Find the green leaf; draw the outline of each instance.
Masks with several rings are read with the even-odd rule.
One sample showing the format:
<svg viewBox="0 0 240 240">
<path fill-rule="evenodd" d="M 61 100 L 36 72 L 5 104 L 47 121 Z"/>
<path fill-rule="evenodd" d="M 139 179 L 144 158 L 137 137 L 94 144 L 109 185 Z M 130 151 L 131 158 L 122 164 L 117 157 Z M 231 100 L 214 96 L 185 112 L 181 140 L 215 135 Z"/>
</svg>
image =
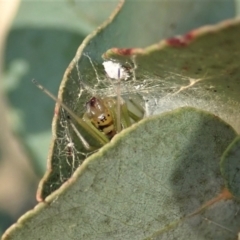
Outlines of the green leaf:
<svg viewBox="0 0 240 240">
<path fill-rule="evenodd" d="M 104 2 L 90 2 L 52 1 L 43 1 L 22 1 L 11 31 L 6 42 L 4 75 L 2 83 L 9 103 L 9 117 L 12 129 L 17 136 L 26 153 L 26 157 L 30 158 L 32 164 L 39 176 L 42 176 L 46 168 L 46 161 L 51 138 L 51 123 L 53 115 L 55 102 L 38 92 L 37 88 L 31 83 L 32 78 L 36 79 L 56 95 L 62 77 L 65 69 L 74 55 L 77 49 L 87 34 L 94 29 L 109 16 L 113 8 L 117 5 L 118 1 Z M 86 13 L 90 14 L 86 18 Z"/>
<path fill-rule="evenodd" d="M 119 50 L 113 55 L 108 52 L 104 57 L 109 58 L 119 58 L 119 55 L 127 54 L 130 56 L 120 56 L 132 66 L 136 63 L 136 83 L 126 83 L 126 94 L 139 92 L 148 102 L 146 106 L 147 116 L 185 105 L 196 106 L 215 113 L 224 119 L 230 114 L 224 110 L 228 106 L 219 88 L 226 88 L 221 82 L 216 88 L 216 81 L 223 76 L 215 66 L 217 61 L 221 68 L 226 66 L 226 62 L 220 63 L 217 55 L 211 52 L 220 52 L 225 60 L 229 62 L 229 52 L 238 49 L 238 43 L 235 39 L 238 32 L 233 29 L 234 34 L 228 34 L 227 30 L 222 30 L 223 26 L 218 26 L 213 28 L 196 30 L 182 38 L 169 40 L 145 49 L 137 49 Z M 114 46 L 132 46 L 136 41 L 139 46 L 150 43 L 149 38 L 143 36 L 140 43 L 140 33 L 135 31 L 136 25 L 131 26 L 132 32 L 126 29 L 126 20 L 133 3 L 127 1 L 120 11 L 116 11 L 104 25 L 86 38 L 66 72 L 60 88 L 59 97 L 75 112 L 81 117 L 85 111 L 83 105 L 94 95 L 106 96 L 114 91 L 100 82 L 106 78 L 103 69 L 101 56 L 105 51 Z M 87 155 L 77 136 L 73 133 L 66 120 L 66 113 L 59 108 L 55 108 L 57 115 L 53 123 L 55 136 L 49 157 L 48 170 L 41 182 L 38 192 L 38 200 L 42 200 L 69 179 L 77 167 L 83 162 Z M 83 128 L 79 127 L 79 130 L 91 145 L 101 147 L 86 132 Z M 160 16 L 159 12 L 163 11 L 160 4 L 149 4 L 156 12 L 155 16 Z M 222 106 L 221 110 L 212 111 L 217 107 L 209 103 L 209 97 Z M 146 6 L 145 1 L 135 7 L 137 13 Z M 222 31 L 222 38 L 214 37 L 211 31 Z M 191 40 L 195 40 L 186 48 L 175 48 L 175 45 L 187 45 Z M 69 154 L 68 145 L 74 143 L 73 155 Z M 222 41 L 229 40 L 235 43 L 223 46 Z M 151 26 L 157 31 L 158 26 L 154 20 Z M 236 113 L 236 108 L 231 105 L 229 111 Z M 137 14 L 136 18 L 140 20 L 143 16 Z M 237 89 L 233 83 L 231 91 Z M 186 10 L 193 5 L 186 4 Z M 207 36 L 201 38 L 205 31 Z M 233 116 L 231 123 L 237 119 Z M 157 39 L 154 34 L 152 40 Z M 181 92 L 182 88 L 188 90 Z M 135 53 L 136 59 L 132 60 Z M 167 23 L 164 27 L 170 27 Z M 213 91 L 219 91 L 216 95 Z M 140 26 L 143 32 L 144 27 Z M 232 102 L 232 97 L 228 100 Z"/>
<path fill-rule="evenodd" d="M 196 30 L 181 38 L 174 38 L 149 47 L 145 49 L 111 49 L 103 57 L 128 61 L 130 65 L 136 64 L 136 84 L 131 80 L 125 84 L 133 95 L 137 90 L 146 103 L 146 111 L 148 115 L 171 111 L 142 121 L 119 134 L 108 144 L 77 167 L 86 157 L 80 153 L 83 149 L 80 143 L 66 125 L 66 113 L 57 106 L 56 110 L 57 114 L 53 122 L 55 137 L 50 155 L 51 165 L 41 184 L 38 197 L 46 200 L 21 218 L 18 223 L 5 233 L 4 239 L 33 239 L 41 236 L 45 239 L 166 239 L 173 236 L 179 239 L 233 239 L 237 237 L 239 215 L 235 215 L 239 207 L 238 203 L 227 190 L 223 189 L 224 179 L 220 173 L 219 162 L 224 151 L 238 134 L 234 130 L 239 131 L 239 114 L 237 109 L 239 105 L 238 68 L 229 52 L 236 54 L 235 58 L 237 63 L 239 25 L 237 21 L 231 21 L 215 26 Z M 121 16 L 120 12 L 109 24 L 104 26 L 85 40 L 67 71 L 60 89 L 59 97 L 80 116 L 85 112 L 82 106 L 95 92 L 104 95 L 109 88 L 94 88 L 94 83 L 99 83 L 94 68 L 98 73 L 99 79 L 105 79 L 100 56 L 116 42 L 128 43 L 122 38 L 113 41 L 109 38 L 121 29 L 115 27 Z M 68 154 L 69 135 L 76 148 L 74 158 Z M 63 186 L 45 199 L 46 196 L 58 188 L 65 181 Z M 82 89 L 80 83 L 89 88 L 89 92 Z M 103 43 L 96 50 L 97 41 Z M 208 110 L 213 113 L 195 109 L 196 108 Z M 195 108 L 180 108 L 189 105 Z M 89 58 L 93 61 L 94 67 L 90 63 Z M 121 90 L 127 94 L 127 88 Z M 224 81 L 230 75 L 228 82 Z"/>
<path fill-rule="evenodd" d="M 116 7 L 118 3 L 118 0 L 104 1 L 78 1 L 74 0 L 58 1 L 52 1 L 36 0 L 30 1 L 26 0 L 22 0 L 19 10 L 14 22 L 14 28 L 34 28 L 57 29 L 64 31 L 71 32 L 84 35 L 88 34 L 98 27 L 110 14 Z M 227 14 L 231 13 L 231 11 Z"/>
<path fill-rule="evenodd" d="M 227 124 L 212 114 L 189 107 L 185 107 L 146 119 L 125 130 L 99 151 L 84 161 L 69 181 L 35 208 L 20 219 L 4 239 L 42 239 L 47 240 L 57 239 L 61 240 L 70 239 L 112 239 L 216 239 L 223 240 L 236 238 L 239 225 L 240 215 L 235 214 L 240 205 L 232 199 L 225 201 L 225 196 L 222 190 L 224 180 L 220 174 L 219 161 L 223 151 L 236 136 L 236 132 Z"/>
<path fill-rule="evenodd" d="M 229 146 L 224 153 L 221 160 L 221 171 L 225 179 L 226 185 L 226 186 L 233 195 L 234 196 L 238 198 L 240 197 L 240 136 L 238 136 Z"/>
</svg>

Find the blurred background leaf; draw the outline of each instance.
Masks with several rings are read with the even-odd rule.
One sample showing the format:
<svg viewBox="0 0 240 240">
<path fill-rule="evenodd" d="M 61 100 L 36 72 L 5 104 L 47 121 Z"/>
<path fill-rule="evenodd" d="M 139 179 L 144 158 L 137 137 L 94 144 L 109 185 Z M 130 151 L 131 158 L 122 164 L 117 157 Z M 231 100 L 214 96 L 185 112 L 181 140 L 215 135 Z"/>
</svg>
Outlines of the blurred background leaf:
<svg viewBox="0 0 240 240">
<path fill-rule="evenodd" d="M 1 101 L 0 105 L 2 114 L 1 121 L 0 150 L 1 177 L 0 194 L 0 229 L 4 230 L 21 215 L 36 204 L 35 198 L 38 181 L 45 171 L 47 156 L 51 138 L 51 125 L 55 103 L 43 94 L 39 94 L 37 88 L 31 83 L 31 79 L 35 78 L 43 84 L 56 95 L 62 77 L 65 70 L 85 36 L 98 26 L 102 21 L 106 19 L 117 4 L 117 1 L 105 2 L 43 1 L 22 1 L 7 37 L 5 45 L 2 49 L 4 63 L 1 76 Z M 17 2 L 11 8 L 17 10 Z M 3 25 L 4 14 L 0 13 Z M 6 6 L 5 1 L 1 2 L 1 6 Z M 7 9 L 1 8 L 3 13 Z"/>
</svg>

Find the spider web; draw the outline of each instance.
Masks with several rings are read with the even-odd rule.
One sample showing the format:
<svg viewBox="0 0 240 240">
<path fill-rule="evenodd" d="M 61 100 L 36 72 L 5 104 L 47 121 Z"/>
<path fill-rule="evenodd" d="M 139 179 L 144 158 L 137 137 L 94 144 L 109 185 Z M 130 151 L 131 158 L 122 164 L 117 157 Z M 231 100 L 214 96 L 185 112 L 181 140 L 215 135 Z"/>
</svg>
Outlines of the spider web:
<svg viewBox="0 0 240 240">
<path fill-rule="evenodd" d="M 220 112 L 226 112 L 224 119 L 228 121 L 229 115 L 226 111 L 221 111 L 226 108 L 225 104 L 216 107 L 208 102 L 211 97 L 216 87 L 207 81 L 213 78 L 206 73 L 196 77 L 180 74 L 178 70 L 175 71 L 167 69 L 162 70 L 160 75 L 156 72 L 150 72 L 137 64 L 136 59 L 131 59 L 123 64 L 131 66 L 129 73 L 131 77 L 125 81 L 121 81 L 121 95 L 125 101 L 130 98 L 134 98 L 145 110 L 145 117 L 168 111 L 183 106 L 192 106 L 196 107 L 200 106 L 204 109 L 217 114 Z M 53 158 L 54 166 L 58 171 L 58 177 L 55 177 L 54 182 L 50 187 L 49 192 L 51 192 L 58 188 L 64 182 L 70 178 L 78 166 L 89 156 L 102 146 L 92 140 L 88 133 L 83 131 L 74 120 L 69 121 L 68 114 L 65 110 L 61 109 L 60 114 L 60 120 L 57 132 L 56 146 L 54 148 Z M 84 70 L 78 68 L 85 63 L 76 62 L 74 69 L 69 76 L 70 80 L 71 88 L 64 92 L 63 99 L 68 99 L 66 105 L 81 118 L 85 111 L 85 104 L 94 96 L 98 96 L 102 98 L 107 97 L 116 97 L 116 86 L 113 81 L 106 77 L 102 64 L 94 60 L 87 54 L 82 57 L 88 67 Z M 83 138 L 87 140 L 90 146 L 97 146 L 94 151 L 89 151 L 85 149 L 77 133 L 76 132 L 80 133 Z M 216 96 L 215 101 L 221 101 L 220 97 Z"/>
<path fill-rule="evenodd" d="M 166 105 L 166 102 L 172 102 L 171 98 L 178 96 L 183 93 L 192 95 L 194 93 L 199 90 L 198 83 L 206 79 L 206 78 L 193 79 L 173 72 L 165 71 L 162 77 L 151 75 L 150 77 L 147 70 L 141 70 L 134 61 L 126 63 L 132 67 L 129 71 L 131 77 L 126 81 L 121 81 L 121 95 L 126 101 L 129 97 L 135 99 L 145 110 L 145 117 L 167 110 L 163 107 L 159 112 L 159 106 Z M 116 87 L 112 81 L 105 75 L 102 64 L 95 63 L 88 55 L 85 55 L 85 59 L 90 63 L 90 68 L 84 76 L 76 64 L 75 68 L 77 75 L 74 77 L 70 76 L 72 85 L 74 86 L 74 90 L 67 92 L 68 95 L 72 97 L 67 102 L 68 107 L 79 116 L 82 117 L 85 111 L 85 104 L 93 96 L 97 96 L 102 98 L 107 97 L 116 97 Z M 56 188 L 68 179 L 69 179 L 76 169 L 87 157 L 96 151 L 87 151 L 84 147 L 81 141 L 74 130 L 68 119 L 68 113 L 61 107 L 59 127 L 57 133 L 56 145 L 53 157 L 56 163 L 55 165 L 59 172 L 59 180 L 53 188 Z M 78 129 L 78 125 L 73 120 L 73 124 L 76 128 L 82 135 L 81 129 Z M 83 135 L 83 136 L 88 142 L 89 136 Z M 87 79 L 91 79 L 91 81 L 85 80 Z M 176 106 L 172 106 L 174 109 Z M 91 140 L 89 144 L 91 145 Z"/>
</svg>

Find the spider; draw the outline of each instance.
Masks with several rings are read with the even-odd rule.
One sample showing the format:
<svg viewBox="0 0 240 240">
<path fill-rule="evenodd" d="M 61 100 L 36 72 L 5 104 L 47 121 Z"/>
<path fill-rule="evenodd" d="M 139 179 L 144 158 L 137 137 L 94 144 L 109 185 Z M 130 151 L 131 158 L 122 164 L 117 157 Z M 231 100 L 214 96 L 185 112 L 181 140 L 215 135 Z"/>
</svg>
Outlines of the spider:
<svg viewBox="0 0 240 240">
<path fill-rule="evenodd" d="M 82 118 L 78 116 L 59 99 L 35 80 L 33 79 L 33 83 L 41 90 L 65 109 L 69 115 L 70 124 L 82 143 L 86 150 L 91 151 L 94 149 L 94 146 L 90 146 L 87 141 L 81 134 L 74 125 L 71 121 L 71 118 L 75 120 L 77 124 L 84 128 L 98 143 L 102 146 L 109 142 L 114 136 L 122 130 L 130 126 L 134 123 L 142 119 L 144 115 L 144 109 L 134 98 L 130 98 L 125 101 L 120 95 L 120 91 L 118 91 L 118 95 L 116 98 L 112 97 L 105 97 L 93 96 L 86 104 L 86 111 Z M 118 70 L 118 77 L 120 74 L 120 70 Z"/>
</svg>

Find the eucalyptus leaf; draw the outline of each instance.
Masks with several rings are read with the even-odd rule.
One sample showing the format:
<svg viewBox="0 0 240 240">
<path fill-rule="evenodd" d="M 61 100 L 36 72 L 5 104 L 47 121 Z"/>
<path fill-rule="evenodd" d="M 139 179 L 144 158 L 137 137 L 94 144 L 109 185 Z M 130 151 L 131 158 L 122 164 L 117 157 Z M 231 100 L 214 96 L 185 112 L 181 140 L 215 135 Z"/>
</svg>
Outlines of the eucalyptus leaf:
<svg viewBox="0 0 240 240">
<path fill-rule="evenodd" d="M 239 105 L 237 96 L 231 96 L 229 101 L 236 101 L 229 109 L 219 91 L 214 98 L 215 87 L 225 90 L 225 86 L 215 82 L 222 74 L 218 69 L 226 66 L 225 60 L 229 62 L 229 51 L 237 53 L 238 49 L 238 33 L 237 29 L 227 30 L 228 24 L 222 25 L 207 29 L 193 30 L 189 40 L 187 35 L 182 37 L 192 43 L 186 48 L 174 48 L 180 43 L 181 47 L 181 37 L 172 39 L 144 49 L 117 50 L 112 54 L 108 51 L 104 56 L 108 59 L 119 59 L 119 55 L 135 72 L 135 79 L 125 83 L 122 89 L 122 94 L 128 96 L 132 94 L 140 96 L 142 105 L 146 103 L 145 107 L 147 116 L 186 105 L 199 107 L 213 112 L 230 123 L 235 122 L 233 126 L 238 129 L 236 121 L 238 114 L 235 106 Z M 86 102 L 96 95 L 103 97 L 114 95 L 113 88 L 107 80 L 103 69 L 101 56 L 111 47 L 125 47 L 134 46 L 134 41 L 139 46 L 145 45 L 151 42 L 148 37 L 151 32 L 141 37 L 139 32 L 135 29 L 137 25 L 131 25 L 132 32 L 126 28 L 127 21 L 133 2 L 127 1 L 125 5 L 121 6 L 112 14 L 111 18 L 96 31 L 89 35 L 79 48 L 75 57 L 65 73 L 59 92 L 59 98 L 80 117 L 84 115 Z M 40 202 L 64 182 L 68 180 L 80 164 L 91 154 L 84 149 L 79 138 L 73 131 L 67 120 L 67 113 L 57 105 L 55 112 L 57 113 L 53 121 L 53 127 L 54 137 L 48 160 L 48 169 L 39 186 L 37 197 Z M 101 148 L 100 144 L 93 139 L 83 127 L 77 126 L 78 130 L 92 147 Z M 166 10 L 168 5 L 155 4 L 151 3 L 148 7 L 157 12 L 154 16 L 161 16 L 160 12 Z M 136 12 L 141 12 L 146 6 L 145 1 L 136 6 Z M 222 64 L 213 52 L 221 52 L 223 59 Z M 159 28 L 154 20 L 147 30 Z M 230 91 L 237 91 L 237 84 L 233 84 Z M 185 5 L 186 10 L 195 6 L 190 3 Z M 157 35 L 153 35 L 152 41 L 165 35 Z M 213 35 L 215 31 L 220 32 L 222 38 Z M 229 41 L 234 43 L 223 45 L 220 41 Z M 221 103 L 222 109 L 216 109 L 215 104 Z M 198 10 L 206 6 L 204 2 L 203 5 L 197 5 Z M 179 4 L 170 6 L 174 9 L 178 8 Z M 229 35 L 227 31 L 233 31 L 234 35 Z M 138 19 L 142 18 L 141 14 L 134 17 Z M 167 31 L 169 23 L 165 25 Z M 216 61 L 220 67 L 216 68 Z M 192 25 L 184 30 L 191 29 Z M 201 38 L 205 31 L 206 36 Z M 188 91 L 179 91 L 183 88 Z M 141 32 L 145 29 L 143 24 Z M 208 100 L 212 98 L 212 104 Z M 208 22 L 217 21 L 212 19 Z M 218 44 L 222 45 L 220 49 Z"/>
<path fill-rule="evenodd" d="M 56 95 L 64 72 L 70 61 L 75 54 L 76 50 L 86 36 L 109 16 L 111 12 L 118 4 L 118 0 L 106 1 L 74 1 L 70 0 L 58 1 L 35 0 L 30 1 L 22 0 L 16 17 L 14 21 L 6 42 L 4 61 L 4 72 L 1 83 L 8 101 L 8 106 L 9 118 L 11 122 L 11 129 L 17 137 L 24 149 L 26 156 L 30 158 L 32 166 L 39 177 L 43 175 L 46 169 L 46 163 L 51 137 L 51 124 L 55 104 L 52 100 L 41 94 L 31 82 L 32 79 L 36 79 L 40 82 L 48 89 Z"/>
<path fill-rule="evenodd" d="M 145 120 L 116 136 L 110 144 L 85 160 L 89 154 L 84 151 L 79 140 L 69 128 L 67 121 L 67 114 L 58 105 L 55 110 L 56 115 L 53 122 L 54 138 L 49 156 L 48 171 L 42 181 L 38 193 L 38 200 L 46 200 L 24 216 L 4 235 L 4 239 L 87 239 L 168 239 L 172 237 L 180 239 L 236 239 L 237 232 L 238 215 L 234 215 L 239 207 L 237 202 L 227 190 L 222 191 L 223 179 L 220 173 L 218 162 L 224 150 L 237 135 L 229 124 L 239 131 L 238 114 L 236 109 L 239 105 L 237 78 L 238 66 L 231 63 L 229 52 L 236 54 L 236 63 L 238 55 L 238 22 L 230 21 L 220 25 L 196 30 L 184 36 L 167 40 L 145 49 L 113 49 L 103 55 L 107 59 L 123 61 L 132 67 L 131 72 L 136 75 L 122 88 L 122 94 L 128 96 L 138 94 L 145 105 L 147 116 L 167 111 L 184 106 L 192 106 L 210 111 L 216 115 L 192 108 L 184 108 Z M 92 95 L 97 93 L 104 98 L 112 89 L 111 85 L 104 88 L 101 80 L 107 80 L 103 72 L 101 55 L 111 47 L 139 47 L 146 46 L 165 37 L 184 32 L 207 23 L 215 23 L 220 20 L 234 15 L 233 1 L 221 2 L 225 8 L 217 13 L 213 11 L 216 7 L 215 1 L 204 2 L 192 1 L 181 3 L 182 12 L 180 16 L 173 15 L 179 8 L 180 3 L 168 4 L 161 2 L 153 4 L 127 1 L 125 5 L 119 7 L 105 24 L 84 41 L 67 70 L 60 88 L 59 97 L 80 116 L 84 113 L 83 105 Z M 230 79 L 231 85 L 225 85 L 224 78 L 229 74 L 234 77 Z M 79 128 L 88 141 L 96 144 L 84 133 L 84 129 Z M 197 72 L 210 68 L 210 78 L 207 71 L 203 74 Z M 128 16 L 135 14 L 134 20 L 129 23 Z M 64 184 L 61 188 L 45 199 L 44 198 Z M 69 144 L 73 144 L 74 148 L 69 150 Z M 159 22 L 163 22 L 160 32 Z M 143 18 L 147 14 L 151 19 Z M 223 118 L 227 123 L 223 122 L 219 117 Z M 219 83 L 216 79 L 221 76 Z"/>
<path fill-rule="evenodd" d="M 107 145 L 84 161 L 68 182 L 48 197 L 33 210 L 24 215 L 5 235 L 4 240 L 31 239 L 58 240 L 75 239 L 112 239 L 211 239 L 236 239 L 239 226 L 240 215 L 235 213 L 240 205 L 231 197 L 226 199 L 223 189 L 224 180 L 220 172 L 219 163 L 222 153 L 237 135 L 233 128 L 212 114 L 189 107 L 185 107 L 156 116 L 145 119 L 120 133 Z"/>
<path fill-rule="evenodd" d="M 118 2 L 117 0 L 105 1 L 80 1 L 74 0 L 54 1 L 34 0 L 30 1 L 26 0 L 22 0 L 20 7 L 14 22 L 14 28 L 37 28 L 52 29 L 76 33 L 80 33 L 83 35 L 89 34 L 93 30 L 106 19 L 113 10 L 117 6 Z M 228 13 L 230 15 L 233 8 L 230 7 Z"/>
<path fill-rule="evenodd" d="M 226 185 L 229 190 L 235 197 L 240 198 L 240 136 L 238 136 L 229 146 L 224 153 L 221 160 L 221 171 L 225 179 Z"/>
</svg>

